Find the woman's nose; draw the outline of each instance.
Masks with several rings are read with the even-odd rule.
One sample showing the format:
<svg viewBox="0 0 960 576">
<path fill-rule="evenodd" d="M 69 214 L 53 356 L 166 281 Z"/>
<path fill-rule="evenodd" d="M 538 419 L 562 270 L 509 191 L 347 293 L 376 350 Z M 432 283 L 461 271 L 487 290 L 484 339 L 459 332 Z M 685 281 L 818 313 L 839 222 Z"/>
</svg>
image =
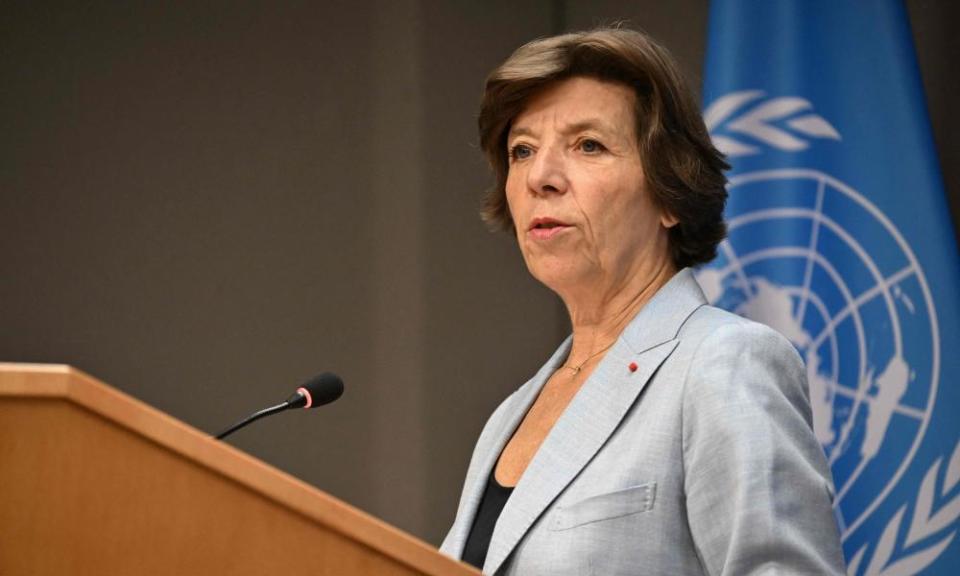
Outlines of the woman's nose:
<svg viewBox="0 0 960 576">
<path fill-rule="evenodd" d="M 527 175 L 528 187 L 531 192 L 538 195 L 564 193 L 567 189 L 566 163 L 562 151 L 552 147 L 543 147 L 535 153 L 530 170 Z"/>
</svg>

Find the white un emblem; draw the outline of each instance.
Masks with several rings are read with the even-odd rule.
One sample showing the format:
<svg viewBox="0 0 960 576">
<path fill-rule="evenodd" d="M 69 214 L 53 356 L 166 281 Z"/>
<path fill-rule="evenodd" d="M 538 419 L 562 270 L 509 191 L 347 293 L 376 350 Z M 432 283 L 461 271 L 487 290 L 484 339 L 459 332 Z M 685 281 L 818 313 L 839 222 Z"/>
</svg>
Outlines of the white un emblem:
<svg viewBox="0 0 960 576">
<path fill-rule="evenodd" d="M 739 174 L 730 180 L 728 189 L 735 212 L 728 219 L 729 233 L 715 261 L 696 275 L 711 303 L 773 327 L 791 340 L 806 362 L 816 435 L 824 448 L 836 482 L 835 512 L 850 564 L 850 574 L 883 574 L 899 563 L 897 574 L 915 574 L 942 552 L 952 537 L 912 554 L 902 551 L 953 522 L 956 514 L 936 514 L 931 508 L 940 461 L 912 463 L 926 432 L 936 400 L 940 365 L 940 345 L 936 313 L 924 273 L 908 243 L 889 219 L 861 193 L 823 171 L 806 169 L 776 169 Z M 810 112 L 810 103 L 798 98 L 770 99 L 732 120 L 737 109 L 764 96 L 758 92 L 738 92 L 717 100 L 704 115 L 717 146 L 730 157 L 762 153 L 756 142 L 781 151 L 803 150 L 812 138 L 841 139 L 831 124 Z M 913 518 L 904 518 L 906 501 L 915 501 Z M 748 144 L 728 134 L 750 135 Z M 786 120 L 799 111 L 806 115 Z M 865 571 L 860 562 L 870 559 Z"/>
</svg>

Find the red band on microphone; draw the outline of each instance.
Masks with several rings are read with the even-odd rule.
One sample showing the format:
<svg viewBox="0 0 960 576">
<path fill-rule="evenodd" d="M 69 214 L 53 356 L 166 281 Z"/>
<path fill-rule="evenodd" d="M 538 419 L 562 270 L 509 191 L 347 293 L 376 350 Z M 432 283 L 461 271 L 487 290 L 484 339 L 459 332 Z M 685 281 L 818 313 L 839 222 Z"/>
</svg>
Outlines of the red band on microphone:
<svg viewBox="0 0 960 576">
<path fill-rule="evenodd" d="M 296 390 L 306 398 L 306 405 L 302 408 L 310 408 L 312 405 L 312 397 L 309 391 L 305 387 L 301 387 Z"/>
</svg>

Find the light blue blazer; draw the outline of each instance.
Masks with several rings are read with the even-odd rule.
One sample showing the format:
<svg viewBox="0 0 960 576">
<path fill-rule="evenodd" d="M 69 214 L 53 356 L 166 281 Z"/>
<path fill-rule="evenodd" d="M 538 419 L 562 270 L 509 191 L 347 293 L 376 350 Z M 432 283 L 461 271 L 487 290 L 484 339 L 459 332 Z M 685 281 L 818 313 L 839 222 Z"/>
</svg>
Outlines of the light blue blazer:
<svg viewBox="0 0 960 576">
<path fill-rule="evenodd" d="M 831 506 L 833 490 L 830 472 L 812 429 L 805 372 L 798 354 L 787 340 L 769 328 L 708 305 L 689 268 L 677 273 L 641 310 L 580 389 L 536 453 L 505 506 L 494 531 L 483 570 L 486 574 L 534 576 L 585 575 L 643 575 L 647 576 L 789 574 L 841 575 L 845 573 L 839 537 Z M 549 376 L 565 362 L 572 341 L 568 338 L 533 378 L 500 404 L 482 431 L 469 466 L 456 519 L 440 550 L 460 559 L 489 475 L 501 452 Z"/>
</svg>

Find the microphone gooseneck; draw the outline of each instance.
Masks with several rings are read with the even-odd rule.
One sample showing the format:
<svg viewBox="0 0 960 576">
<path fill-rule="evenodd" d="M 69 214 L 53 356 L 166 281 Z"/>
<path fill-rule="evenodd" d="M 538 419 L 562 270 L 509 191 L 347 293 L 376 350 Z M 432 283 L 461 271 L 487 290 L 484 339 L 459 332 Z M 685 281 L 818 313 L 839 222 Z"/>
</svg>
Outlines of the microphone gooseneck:
<svg viewBox="0 0 960 576">
<path fill-rule="evenodd" d="M 328 404 L 336 400 L 342 395 L 344 388 L 342 379 L 333 373 L 325 372 L 310 379 L 300 387 L 284 402 L 261 410 L 252 414 L 216 435 L 216 439 L 220 440 L 236 431 L 261 418 L 293 408 L 310 408 Z"/>
</svg>

